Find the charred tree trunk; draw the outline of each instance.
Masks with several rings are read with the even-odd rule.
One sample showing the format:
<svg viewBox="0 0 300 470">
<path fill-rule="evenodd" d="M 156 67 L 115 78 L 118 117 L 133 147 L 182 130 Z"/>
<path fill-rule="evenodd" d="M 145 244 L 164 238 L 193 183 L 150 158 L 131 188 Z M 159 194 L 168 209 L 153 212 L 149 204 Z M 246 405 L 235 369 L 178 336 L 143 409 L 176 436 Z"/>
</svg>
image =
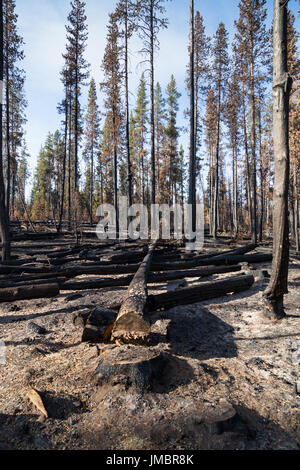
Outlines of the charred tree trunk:
<svg viewBox="0 0 300 470">
<path fill-rule="evenodd" d="M 272 319 L 282 319 L 285 315 L 283 302 L 284 296 L 288 291 L 289 238 L 288 205 L 289 173 L 289 98 L 291 86 L 291 79 L 288 74 L 287 59 L 287 2 L 280 0 L 274 0 L 274 20 L 273 33 L 274 55 L 273 90 L 273 110 L 275 177 L 273 203 L 273 254 L 272 275 L 270 284 L 264 295 L 265 303 L 265 308 L 264 312 L 266 316 Z"/>
<path fill-rule="evenodd" d="M 10 288 L 0 289 L 0 302 L 7 302 L 21 300 L 40 298 L 47 298 L 54 297 L 59 294 L 59 285 L 55 283 L 53 284 L 43 284 L 27 286 L 22 286 Z"/>
</svg>

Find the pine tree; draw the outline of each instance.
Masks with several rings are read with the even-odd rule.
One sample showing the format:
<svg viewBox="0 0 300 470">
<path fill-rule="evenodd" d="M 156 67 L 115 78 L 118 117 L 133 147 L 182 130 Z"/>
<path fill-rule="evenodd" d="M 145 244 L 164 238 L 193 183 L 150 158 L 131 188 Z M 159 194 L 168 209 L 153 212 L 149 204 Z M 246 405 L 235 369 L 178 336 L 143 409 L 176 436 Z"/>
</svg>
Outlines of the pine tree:
<svg viewBox="0 0 300 470">
<path fill-rule="evenodd" d="M 230 145 L 232 153 L 232 174 L 233 196 L 233 227 L 234 237 L 237 237 L 238 233 L 238 156 L 239 152 L 241 135 L 240 136 L 241 120 L 241 115 L 240 111 L 241 107 L 241 93 L 238 74 L 237 70 L 234 68 L 231 79 L 228 85 L 228 90 L 226 108 L 226 121 L 229 133 Z"/>
<path fill-rule="evenodd" d="M 50 218 L 52 190 L 52 178 L 51 178 L 53 169 L 52 164 L 53 149 L 52 148 L 52 140 L 53 136 L 49 132 L 45 144 L 41 149 L 38 157 L 38 161 L 34 176 L 34 180 L 31 197 L 31 215 L 33 219 L 42 219 L 46 216 Z"/>
<path fill-rule="evenodd" d="M 166 139 L 165 148 L 165 158 L 167 159 L 169 168 L 168 189 L 169 194 L 168 203 L 176 202 L 176 186 L 179 176 L 179 171 L 178 164 L 179 166 L 178 149 L 178 138 L 179 134 L 177 126 L 177 113 L 179 108 L 178 101 L 181 95 L 177 90 L 176 83 L 173 75 L 171 75 L 171 80 L 167 87 L 167 118 L 165 130 Z"/>
<path fill-rule="evenodd" d="M 75 218 L 76 220 L 78 183 L 79 175 L 79 143 L 82 132 L 82 127 L 80 121 L 80 104 L 79 100 L 81 92 L 81 87 L 85 82 L 89 76 L 89 65 L 84 58 L 84 54 L 86 47 L 88 35 L 86 22 L 87 18 L 85 14 L 85 2 L 80 0 L 73 0 L 71 3 L 71 10 L 68 19 L 68 24 L 66 25 L 67 37 L 66 53 L 63 55 L 65 62 L 71 89 L 70 97 L 72 100 L 70 108 L 70 124 L 73 128 L 74 140 L 74 160 L 73 187 L 75 203 Z M 70 177 L 71 166 L 69 161 L 69 192 L 71 184 Z M 71 202 L 69 197 L 69 203 Z"/>
<path fill-rule="evenodd" d="M 213 205 L 214 189 L 216 184 L 215 180 L 216 174 L 216 152 L 217 130 L 217 122 L 216 118 L 217 110 L 217 102 L 215 94 L 211 87 L 208 91 L 206 102 L 206 109 L 204 122 L 205 142 L 207 147 L 209 160 L 208 164 L 209 166 L 209 173 L 208 177 L 209 181 L 209 213 L 210 227 L 214 226 L 213 225 L 213 219 L 214 215 L 213 210 Z"/>
<path fill-rule="evenodd" d="M 35 230 L 30 218 L 30 216 L 25 197 L 26 186 L 28 179 L 30 176 L 30 172 L 28 166 L 28 154 L 25 142 L 23 145 L 17 171 L 16 180 L 16 184 L 18 191 L 18 196 L 16 202 L 16 216 L 20 218 L 26 217 L 33 230 Z"/>
<path fill-rule="evenodd" d="M 137 17 L 137 4 L 136 0 L 120 0 L 117 5 L 116 12 L 119 22 L 123 29 L 120 34 L 123 38 L 123 45 L 124 71 L 125 104 L 125 119 L 126 141 L 127 171 L 127 183 L 128 205 L 132 206 L 132 181 L 133 177 L 132 172 L 132 160 L 130 150 L 130 119 L 129 96 L 128 76 L 129 74 L 129 41 L 133 34 L 137 29 L 137 25 L 136 21 Z"/>
<path fill-rule="evenodd" d="M 139 178 L 139 186 L 140 202 L 145 205 L 146 197 L 145 198 L 146 190 L 146 181 L 148 165 L 147 159 L 146 140 L 148 120 L 148 101 L 146 91 L 146 83 L 144 74 L 142 74 L 139 85 L 137 96 L 135 112 L 134 116 L 135 128 L 135 144 L 138 158 Z"/>
<path fill-rule="evenodd" d="M 23 70 L 19 68 L 19 64 L 24 58 L 24 53 L 22 49 L 23 39 L 18 32 L 18 16 L 15 11 L 15 0 L 3 0 L 4 26 L 4 77 L 5 117 L 4 128 L 6 159 L 5 157 L 6 171 L 6 207 L 8 219 L 10 215 L 11 184 L 15 177 L 17 164 L 16 163 L 16 156 L 17 150 L 21 145 L 23 133 L 22 127 L 25 121 L 24 110 L 26 103 L 24 97 L 24 86 L 25 74 Z"/>
<path fill-rule="evenodd" d="M 197 10 L 196 12 L 194 26 L 194 97 L 195 101 L 194 108 L 194 136 L 195 142 L 194 146 L 195 150 L 195 158 L 196 176 L 200 176 L 201 163 L 201 159 L 199 154 L 201 146 L 202 128 L 202 104 L 207 92 L 207 84 L 209 80 L 209 65 L 210 43 L 210 38 L 206 36 L 204 22 L 203 18 Z M 190 91 L 190 75 L 188 70 L 188 75 L 186 80 L 189 93 Z"/>
<path fill-rule="evenodd" d="M 87 112 L 85 118 L 85 135 L 84 156 L 87 164 L 87 168 L 89 172 L 89 203 L 90 223 L 92 226 L 93 220 L 94 187 L 94 170 L 95 158 L 99 150 L 100 132 L 100 119 L 98 106 L 97 101 L 96 83 L 94 79 L 92 79 L 90 85 L 88 97 L 88 105 Z"/>
<path fill-rule="evenodd" d="M 148 57 L 148 59 L 150 66 L 150 122 L 151 144 L 151 200 L 154 205 L 156 201 L 156 172 L 155 157 L 156 153 L 155 146 L 155 125 L 154 92 L 155 77 L 154 62 L 154 54 L 159 45 L 158 36 L 160 29 L 167 27 L 167 19 L 163 17 L 165 11 L 164 4 L 166 0 L 138 0 L 137 2 L 138 20 L 139 18 L 138 27 L 139 35 L 143 42 L 144 46 L 141 52 Z"/>
<path fill-rule="evenodd" d="M 257 164 L 256 160 L 257 158 L 256 113 L 256 104 L 257 100 L 256 93 L 256 88 L 258 83 L 261 78 L 261 71 L 262 67 L 268 65 L 268 43 L 265 23 L 266 17 L 266 0 L 241 0 L 239 4 L 240 15 L 239 20 L 235 22 L 236 30 L 237 28 L 236 39 L 241 60 L 246 64 L 247 81 L 246 83 L 249 89 L 250 97 L 251 121 L 251 201 L 252 208 L 251 215 L 251 222 L 252 242 L 256 244 L 257 240 L 257 175 L 256 168 Z"/>
<path fill-rule="evenodd" d="M 112 204 L 114 200 L 114 170 L 113 166 L 114 150 L 113 145 L 112 145 L 114 136 L 112 122 L 112 112 L 109 110 L 105 119 L 102 134 L 100 151 L 98 154 L 98 185 L 100 192 L 100 200 L 101 204 L 106 203 Z"/>
<path fill-rule="evenodd" d="M 220 150 L 221 128 L 221 124 L 223 113 L 222 101 L 225 97 L 229 70 L 228 41 L 228 34 L 223 23 L 221 22 L 214 37 L 212 50 L 213 56 L 213 65 L 212 78 L 216 92 L 217 104 L 217 108 L 216 121 L 217 125 L 216 144 L 216 150 L 214 170 L 215 170 L 214 180 L 213 205 L 213 212 L 211 232 L 212 235 L 215 239 L 217 236 L 218 220 L 218 207 L 219 185 L 219 164 Z"/>
<path fill-rule="evenodd" d="M 190 0 L 190 32 L 189 55 L 189 79 L 190 101 L 190 107 L 189 112 L 190 116 L 190 146 L 189 169 L 189 193 L 188 202 L 192 207 L 191 221 L 192 223 L 192 231 L 195 232 L 196 228 L 196 163 L 195 140 L 195 77 L 194 73 L 195 67 L 195 36 L 194 13 L 194 0 Z"/>
<path fill-rule="evenodd" d="M 157 82 L 155 89 L 154 105 L 155 119 L 155 127 L 156 149 L 156 187 L 158 190 L 157 194 L 158 202 L 162 202 L 159 200 L 164 189 L 164 178 L 161 178 L 161 173 L 164 162 L 165 131 L 164 133 L 165 127 L 166 114 L 165 105 L 166 105 L 159 82 Z"/>
<path fill-rule="evenodd" d="M 53 217 L 58 220 L 58 226 L 60 222 L 61 207 L 61 203 L 63 199 L 64 193 L 64 181 L 65 167 L 64 169 L 65 161 L 65 145 L 64 138 L 60 132 L 56 130 L 53 135 L 52 140 L 52 150 L 53 154 L 52 161 L 52 172 L 51 176 L 52 180 L 52 207 Z"/>
<path fill-rule="evenodd" d="M 122 125 L 121 86 L 123 78 L 120 63 L 121 46 L 119 44 L 120 34 L 117 22 L 117 15 L 114 13 L 110 15 L 107 37 L 107 43 L 102 64 L 102 69 L 105 75 L 105 79 L 101 84 L 101 88 L 105 95 L 105 106 L 107 110 L 111 112 L 111 131 L 113 154 L 113 169 L 114 175 L 113 179 L 114 183 L 114 202 L 116 217 L 116 233 L 119 233 L 118 199 L 118 153 L 120 145 L 120 140 L 122 129 Z"/>
<path fill-rule="evenodd" d="M 72 93 L 70 69 L 66 63 L 61 71 L 61 80 L 64 86 L 64 98 L 61 103 L 59 103 L 57 107 L 59 114 L 63 115 L 62 123 L 64 139 L 64 150 L 62 166 L 60 201 L 60 210 L 57 228 L 58 234 L 61 230 L 63 217 L 64 214 L 65 200 L 67 158 L 69 154 L 69 162 L 68 169 L 70 169 L 71 149 L 71 120 L 72 98 Z M 69 215 L 68 219 L 69 229 L 71 228 L 71 193 L 69 189 L 68 194 L 68 209 L 69 207 L 68 215 Z M 68 185 L 70 190 L 71 175 L 69 170 L 68 175 Z"/>
</svg>

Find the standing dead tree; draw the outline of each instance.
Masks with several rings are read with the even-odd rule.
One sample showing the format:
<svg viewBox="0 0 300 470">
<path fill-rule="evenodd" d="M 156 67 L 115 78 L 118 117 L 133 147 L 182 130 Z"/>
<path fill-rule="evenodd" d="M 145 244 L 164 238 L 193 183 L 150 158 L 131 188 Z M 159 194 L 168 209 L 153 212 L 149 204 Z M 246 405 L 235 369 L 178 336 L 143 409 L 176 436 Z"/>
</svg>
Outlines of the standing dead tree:
<svg viewBox="0 0 300 470">
<path fill-rule="evenodd" d="M 292 82 L 288 73 L 287 60 L 287 8 L 288 0 L 274 0 L 274 14 L 273 37 L 274 52 L 273 65 L 273 121 L 275 176 L 273 202 L 273 254 L 272 275 L 270 284 L 264 295 L 265 303 L 265 315 L 272 319 L 282 319 L 285 315 L 283 302 L 284 296 L 288 291 L 289 238 L 288 205 L 289 171 L 289 98 Z"/>
</svg>

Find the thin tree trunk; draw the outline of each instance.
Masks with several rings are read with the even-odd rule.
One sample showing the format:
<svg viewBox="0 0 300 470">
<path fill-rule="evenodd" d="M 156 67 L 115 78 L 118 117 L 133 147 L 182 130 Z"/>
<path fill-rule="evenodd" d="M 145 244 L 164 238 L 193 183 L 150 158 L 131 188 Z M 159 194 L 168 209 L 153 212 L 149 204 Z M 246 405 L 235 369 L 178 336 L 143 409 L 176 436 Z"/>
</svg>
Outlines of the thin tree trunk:
<svg viewBox="0 0 300 470">
<path fill-rule="evenodd" d="M 92 227 L 93 221 L 93 201 L 94 183 L 94 144 L 92 144 L 91 161 L 90 180 L 90 224 Z"/>
<path fill-rule="evenodd" d="M 221 102 L 221 89 L 219 85 L 218 96 L 218 108 L 217 115 L 218 113 L 217 120 L 218 118 L 217 127 L 217 139 L 216 146 L 215 169 L 215 180 L 214 189 L 213 210 L 213 227 L 212 234 L 213 238 L 217 238 L 218 220 L 218 208 L 219 186 L 219 157 L 220 135 L 220 124 Z"/>
<path fill-rule="evenodd" d="M 242 104 L 243 112 L 243 122 L 244 144 L 245 149 L 246 167 L 246 171 L 247 179 L 246 177 L 247 185 L 247 192 L 248 208 L 249 220 L 250 230 L 252 234 L 252 199 L 251 195 L 250 178 L 251 178 L 250 171 L 249 155 L 248 144 L 248 140 L 246 122 L 245 100 L 244 83 L 243 84 Z"/>
<path fill-rule="evenodd" d="M 155 204 L 156 200 L 156 184 L 155 177 L 156 179 L 155 156 L 155 133 L 154 112 L 155 114 L 154 105 L 154 4 L 153 0 L 150 0 L 150 90 L 151 112 L 150 124 L 151 128 L 151 160 L 152 182 L 152 204 Z"/>
<path fill-rule="evenodd" d="M 252 216 L 251 235 L 252 243 L 257 243 L 257 187 L 256 159 L 256 114 L 255 91 L 254 64 L 254 60 L 252 56 L 252 59 L 250 68 L 251 86 L 251 103 L 252 117 L 251 140 L 251 151 L 252 155 L 251 164 L 251 176 L 252 198 Z M 253 46 L 251 45 L 250 47 L 253 55 Z"/>
<path fill-rule="evenodd" d="M 127 0 L 125 2 L 125 10 L 126 8 L 125 15 L 125 96 L 126 118 L 126 144 L 127 162 L 128 184 L 128 204 L 130 208 L 132 205 L 132 169 L 130 147 L 130 143 L 129 120 L 129 100 L 128 77 L 128 4 Z"/>
<path fill-rule="evenodd" d="M 237 151 L 236 146 L 233 151 L 233 219 L 234 233 L 234 237 L 236 238 L 238 234 L 238 210 L 237 205 L 238 207 L 237 192 L 237 184 L 238 186 L 237 179 Z"/>
<path fill-rule="evenodd" d="M 10 214 L 9 212 L 10 208 L 10 198 L 11 176 L 11 164 L 10 141 L 10 92 L 9 63 L 9 54 L 8 50 L 9 46 L 8 33 L 8 23 L 6 26 L 6 60 L 5 69 L 6 91 L 6 156 L 7 160 L 6 175 L 6 208 L 8 221 Z M 6 13 L 6 22 L 8 22 L 8 16 Z"/>
<path fill-rule="evenodd" d="M 67 148 L 68 128 L 68 95 L 67 88 L 66 86 L 65 108 L 65 121 L 64 142 L 64 152 L 63 161 L 62 174 L 61 193 L 60 208 L 59 221 L 57 229 L 57 232 L 60 233 L 61 229 L 64 210 L 65 187 L 66 171 Z"/>
<path fill-rule="evenodd" d="M 117 151 L 116 130 L 116 124 L 115 109 L 112 110 L 113 116 L 113 163 L 114 169 L 113 167 L 114 175 L 114 205 L 115 209 L 116 225 L 116 236 L 119 236 L 119 222 L 118 201 L 118 182 L 117 161 Z"/>
<path fill-rule="evenodd" d="M 274 14 L 273 37 L 274 52 L 273 93 L 273 126 L 275 173 L 273 204 L 273 255 L 272 274 L 269 286 L 264 295 L 265 305 L 264 314 L 271 319 L 282 319 L 285 315 L 283 302 L 284 296 L 288 291 L 289 238 L 288 206 L 289 172 L 289 98 L 291 86 L 291 80 L 288 74 L 287 59 L 287 3 L 280 0 L 274 0 Z"/>
<path fill-rule="evenodd" d="M 194 52 L 194 0 L 190 0 L 190 67 L 190 149 L 189 172 L 189 204 L 192 205 L 192 222 L 191 226 L 194 233 L 196 229 L 196 179 L 195 156 L 195 100 L 194 59 L 195 61 Z"/>
<path fill-rule="evenodd" d="M 68 159 L 68 229 L 70 232 L 71 228 L 71 158 L 72 138 L 72 106 L 71 95 L 70 93 L 69 110 L 70 108 L 69 121 L 69 138 Z"/>
<path fill-rule="evenodd" d="M 259 142 L 259 150 L 260 172 L 260 210 L 259 231 L 259 241 L 261 242 L 263 238 L 264 213 L 265 212 L 264 203 L 264 191 L 263 170 L 262 148 L 262 130 L 261 109 L 262 103 L 260 98 L 259 102 L 258 111 L 258 120 Z"/>
<path fill-rule="evenodd" d="M 9 225 L 6 208 L 5 201 L 5 188 L 3 174 L 3 142 L 2 131 L 0 133 L 0 233 L 2 244 L 2 261 L 8 260 L 10 257 L 10 240 Z M 4 63 L 3 56 L 3 0 L 0 0 L 0 88 L 1 92 L 0 101 L 0 129 L 2 130 L 3 120 L 2 121 L 3 113 L 3 95 L 2 97 L 3 89 L 3 61 Z"/>
</svg>

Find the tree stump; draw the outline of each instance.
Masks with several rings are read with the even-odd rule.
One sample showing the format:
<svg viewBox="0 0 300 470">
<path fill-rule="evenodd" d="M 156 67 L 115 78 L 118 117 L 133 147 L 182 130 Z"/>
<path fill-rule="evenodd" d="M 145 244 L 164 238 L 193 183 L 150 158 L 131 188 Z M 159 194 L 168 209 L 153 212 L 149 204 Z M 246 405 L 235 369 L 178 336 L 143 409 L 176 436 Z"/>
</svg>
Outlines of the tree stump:
<svg viewBox="0 0 300 470">
<path fill-rule="evenodd" d="M 99 385 L 108 384 L 114 385 L 122 383 L 127 387 L 133 386 L 140 391 L 146 391 L 151 389 L 156 379 L 162 374 L 167 362 L 167 358 L 163 353 L 141 346 L 123 345 L 103 353 L 96 371 L 97 381 Z"/>
</svg>

